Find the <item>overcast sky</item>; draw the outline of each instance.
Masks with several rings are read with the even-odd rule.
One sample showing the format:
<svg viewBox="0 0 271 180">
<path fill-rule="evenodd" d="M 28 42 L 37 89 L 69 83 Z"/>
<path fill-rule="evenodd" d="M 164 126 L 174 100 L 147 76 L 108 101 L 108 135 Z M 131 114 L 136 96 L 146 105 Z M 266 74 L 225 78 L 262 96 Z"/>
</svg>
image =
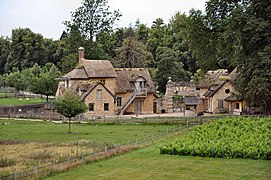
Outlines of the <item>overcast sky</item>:
<svg viewBox="0 0 271 180">
<path fill-rule="evenodd" d="M 30 28 L 33 32 L 42 34 L 44 37 L 48 38 L 59 39 L 65 27 L 62 22 L 71 19 L 71 12 L 76 10 L 81 4 L 81 0 L 0 0 L 0 36 L 11 36 L 11 30 L 19 27 L 26 28 Z M 167 23 L 171 16 L 175 14 L 178 11 L 188 13 L 190 9 L 195 8 L 195 9 L 204 10 L 205 0 L 107 0 L 112 10 L 119 9 L 122 14 L 121 20 L 117 22 L 117 27 L 128 27 L 131 23 L 133 24 L 138 18 L 142 24 L 143 23 L 150 26 L 156 18 L 162 18 Z"/>
</svg>

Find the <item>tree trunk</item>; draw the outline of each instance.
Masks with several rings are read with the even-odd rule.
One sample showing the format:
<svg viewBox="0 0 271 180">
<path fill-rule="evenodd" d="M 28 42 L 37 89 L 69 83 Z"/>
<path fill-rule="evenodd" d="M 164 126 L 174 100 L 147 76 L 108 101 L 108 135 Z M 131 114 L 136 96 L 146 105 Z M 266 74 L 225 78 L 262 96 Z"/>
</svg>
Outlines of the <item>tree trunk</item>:
<svg viewBox="0 0 271 180">
<path fill-rule="evenodd" d="M 68 133 L 71 133 L 70 127 L 71 125 L 71 118 L 69 118 L 69 129 Z"/>
<path fill-rule="evenodd" d="M 46 101 L 48 102 L 49 96 L 48 94 L 46 97 Z"/>
</svg>

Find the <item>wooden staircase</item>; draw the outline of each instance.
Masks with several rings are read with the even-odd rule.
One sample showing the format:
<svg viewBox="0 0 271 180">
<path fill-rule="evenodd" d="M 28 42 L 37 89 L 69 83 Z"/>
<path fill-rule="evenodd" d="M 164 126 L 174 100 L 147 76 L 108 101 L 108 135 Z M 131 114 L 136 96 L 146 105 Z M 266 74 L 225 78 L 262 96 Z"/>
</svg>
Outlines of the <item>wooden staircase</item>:
<svg viewBox="0 0 271 180">
<path fill-rule="evenodd" d="M 124 104 L 119 111 L 119 115 L 123 115 L 123 114 L 128 107 L 133 101 L 135 98 L 139 98 L 140 96 L 140 98 L 148 96 L 147 95 L 147 90 L 145 87 L 144 89 L 138 90 L 134 90 L 134 92 L 132 93 Z"/>
</svg>

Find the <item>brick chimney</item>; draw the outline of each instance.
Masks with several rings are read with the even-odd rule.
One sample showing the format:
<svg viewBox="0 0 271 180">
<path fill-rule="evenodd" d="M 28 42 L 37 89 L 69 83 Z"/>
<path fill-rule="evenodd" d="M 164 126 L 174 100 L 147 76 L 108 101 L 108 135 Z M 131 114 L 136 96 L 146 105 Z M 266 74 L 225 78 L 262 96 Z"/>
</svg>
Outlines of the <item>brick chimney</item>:
<svg viewBox="0 0 271 180">
<path fill-rule="evenodd" d="M 83 64 L 84 56 L 84 48 L 83 47 L 79 47 L 78 49 L 79 57 L 79 65 Z"/>
</svg>

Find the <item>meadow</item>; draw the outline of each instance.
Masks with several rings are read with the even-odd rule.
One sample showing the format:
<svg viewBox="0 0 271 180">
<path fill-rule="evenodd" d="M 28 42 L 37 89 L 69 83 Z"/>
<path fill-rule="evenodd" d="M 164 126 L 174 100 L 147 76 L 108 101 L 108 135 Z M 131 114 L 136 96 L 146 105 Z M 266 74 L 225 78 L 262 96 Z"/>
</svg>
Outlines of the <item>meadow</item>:
<svg viewBox="0 0 271 180">
<path fill-rule="evenodd" d="M 17 98 L 13 97 L 3 98 L 4 97 L 0 98 L 0 106 L 16 105 L 22 105 L 33 104 L 45 102 L 47 100 L 40 98 Z"/>
<path fill-rule="evenodd" d="M 106 146 L 108 147 L 133 141 L 164 131 L 173 125 L 153 124 L 146 125 L 138 124 L 134 125 L 128 124 L 80 124 L 78 123 L 72 124 L 71 129 L 72 133 L 68 133 L 68 124 L 58 124 L 50 122 L 42 121 L 9 120 L 0 120 L 0 175 L 9 174 L 15 170 L 20 171 L 33 167 L 34 164 L 43 165 L 50 163 L 54 160 L 56 162 L 60 161 L 69 157 L 77 156 L 82 153 L 90 153 L 94 151 L 94 149 L 100 149 Z"/>
</svg>

